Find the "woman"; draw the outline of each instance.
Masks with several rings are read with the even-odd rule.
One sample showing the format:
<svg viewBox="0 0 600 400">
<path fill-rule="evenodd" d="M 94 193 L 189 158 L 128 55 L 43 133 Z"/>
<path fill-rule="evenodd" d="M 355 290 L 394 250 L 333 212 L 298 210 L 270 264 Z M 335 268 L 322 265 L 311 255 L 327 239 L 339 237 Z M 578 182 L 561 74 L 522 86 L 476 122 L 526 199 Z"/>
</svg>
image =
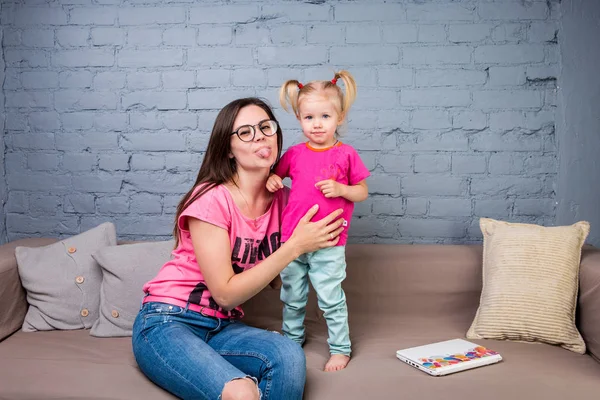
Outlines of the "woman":
<svg viewBox="0 0 600 400">
<path fill-rule="evenodd" d="M 217 116 L 204 159 L 194 186 L 183 198 L 177 209 L 174 232 L 176 244 L 172 259 L 163 266 L 158 275 L 144 286 L 145 299 L 133 327 L 133 349 L 136 360 L 143 373 L 159 386 L 183 399 L 301 399 L 305 381 L 305 355 L 298 344 L 280 335 L 244 325 L 239 319 L 244 315 L 240 305 L 263 289 L 269 283 L 276 287 L 279 273 L 301 254 L 336 245 L 342 228 L 339 209 L 317 223 L 309 222 L 317 210 L 316 205 L 304 216 L 292 235 L 284 244 L 280 243 L 280 217 L 289 195 L 286 189 L 271 194 L 265 187 L 271 168 L 279 158 L 282 146 L 282 132 L 269 106 L 257 98 L 246 98 L 233 101 L 222 109 Z"/>
</svg>

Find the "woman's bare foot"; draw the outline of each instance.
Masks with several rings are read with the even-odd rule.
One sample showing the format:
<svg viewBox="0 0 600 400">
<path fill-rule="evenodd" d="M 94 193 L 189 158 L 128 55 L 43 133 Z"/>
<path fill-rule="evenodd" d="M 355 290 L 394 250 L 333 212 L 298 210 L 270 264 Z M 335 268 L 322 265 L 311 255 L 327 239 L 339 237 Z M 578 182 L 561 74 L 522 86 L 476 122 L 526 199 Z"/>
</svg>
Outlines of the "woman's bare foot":
<svg viewBox="0 0 600 400">
<path fill-rule="evenodd" d="M 328 372 L 341 370 L 345 368 L 349 362 L 350 358 L 349 356 L 340 354 L 333 354 L 328 361 L 325 366 L 324 371 Z"/>
</svg>

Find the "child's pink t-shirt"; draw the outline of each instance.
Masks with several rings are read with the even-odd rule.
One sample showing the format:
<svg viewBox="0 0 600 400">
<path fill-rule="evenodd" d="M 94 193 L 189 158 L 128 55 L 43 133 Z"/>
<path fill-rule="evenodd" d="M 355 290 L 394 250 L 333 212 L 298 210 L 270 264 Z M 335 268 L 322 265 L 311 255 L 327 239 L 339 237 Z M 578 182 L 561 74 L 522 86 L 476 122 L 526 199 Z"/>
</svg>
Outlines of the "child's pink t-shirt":
<svg viewBox="0 0 600 400">
<path fill-rule="evenodd" d="M 189 309 L 220 318 L 240 318 L 244 315 L 241 306 L 229 311 L 224 310 L 214 301 L 207 287 L 196 258 L 188 226 L 187 219 L 191 217 L 207 222 L 224 229 L 228 232 L 232 251 L 231 260 L 234 272 L 239 273 L 255 266 L 280 247 L 280 223 L 282 214 L 289 192 L 287 188 L 275 193 L 270 207 L 266 213 L 255 220 L 244 216 L 234 202 L 230 192 L 223 184 L 211 189 L 185 209 L 177 221 L 180 234 L 179 244 L 172 254 L 172 259 L 165 263 L 155 278 L 145 284 L 142 289 L 146 294 L 144 303 L 153 301 L 162 302 L 184 307 L 189 303 Z M 203 186 L 199 186 L 194 192 L 195 193 Z"/>
<path fill-rule="evenodd" d="M 282 242 L 288 241 L 299 221 L 314 204 L 319 204 L 319 209 L 312 221 L 317 221 L 328 215 L 339 208 L 343 208 L 344 212 L 341 216 L 345 220 L 343 232 L 337 245 L 342 246 L 346 244 L 351 220 L 354 207 L 354 203 L 342 197 L 332 198 L 327 198 L 314 186 L 319 181 L 331 179 L 346 185 L 354 185 L 367 178 L 370 174 L 354 148 L 349 145 L 339 142 L 335 145 L 326 149 L 316 149 L 305 143 L 294 145 L 287 150 L 280 160 L 274 171 L 281 178 L 290 177 L 292 181 L 292 187 L 288 204 L 283 212 L 281 234 Z"/>
</svg>

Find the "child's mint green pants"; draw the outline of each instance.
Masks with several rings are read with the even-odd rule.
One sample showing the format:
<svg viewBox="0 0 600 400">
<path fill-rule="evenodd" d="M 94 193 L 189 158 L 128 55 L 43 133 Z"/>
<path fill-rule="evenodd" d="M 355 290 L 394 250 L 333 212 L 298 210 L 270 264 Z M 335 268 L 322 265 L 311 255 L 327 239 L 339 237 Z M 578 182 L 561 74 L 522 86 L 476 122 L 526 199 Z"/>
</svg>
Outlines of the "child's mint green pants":
<svg viewBox="0 0 600 400">
<path fill-rule="evenodd" d="M 340 285 L 346 276 L 345 246 L 335 246 L 304 254 L 291 263 L 281 272 L 282 286 L 280 298 L 284 304 L 283 311 L 283 325 L 282 330 L 285 335 L 298 343 L 303 344 L 305 337 L 304 321 L 309 288 L 308 279 L 312 284 L 317 294 L 318 304 L 324 315 L 328 329 L 328 342 L 331 354 L 338 354 L 351 355 L 351 345 L 349 336 L 348 315 L 345 295 Z"/>
</svg>

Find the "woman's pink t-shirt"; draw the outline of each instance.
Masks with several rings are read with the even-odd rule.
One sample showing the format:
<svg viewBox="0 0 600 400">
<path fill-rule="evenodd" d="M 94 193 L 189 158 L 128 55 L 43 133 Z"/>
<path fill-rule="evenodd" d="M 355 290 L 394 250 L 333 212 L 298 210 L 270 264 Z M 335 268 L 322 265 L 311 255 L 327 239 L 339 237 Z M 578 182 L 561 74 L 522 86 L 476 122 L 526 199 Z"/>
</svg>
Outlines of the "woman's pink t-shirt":
<svg viewBox="0 0 600 400">
<path fill-rule="evenodd" d="M 161 269 L 155 278 L 145 284 L 142 290 L 147 294 L 143 303 L 154 301 L 167 303 L 183 307 L 189 304 L 189 309 L 220 318 L 240 318 L 244 315 L 241 306 L 229 311 L 223 310 L 213 299 L 207 287 L 196 258 L 186 218 L 192 217 L 207 222 L 224 229 L 228 232 L 232 251 L 231 260 L 234 272 L 239 273 L 258 264 L 280 247 L 280 224 L 282 213 L 287 201 L 289 190 L 285 188 L 274 193 L 271 205 L 267 212 L 255 220 L 244 216 L 234 202 L 230 192 L 225 186 L 220 185 L 211 189 L 185 209 L 177 221 L 180 234 L 179 244 L 172 254 L 172 258 Z M 193 194 L 200 190 L 200 185 Z"/>
</svg>

